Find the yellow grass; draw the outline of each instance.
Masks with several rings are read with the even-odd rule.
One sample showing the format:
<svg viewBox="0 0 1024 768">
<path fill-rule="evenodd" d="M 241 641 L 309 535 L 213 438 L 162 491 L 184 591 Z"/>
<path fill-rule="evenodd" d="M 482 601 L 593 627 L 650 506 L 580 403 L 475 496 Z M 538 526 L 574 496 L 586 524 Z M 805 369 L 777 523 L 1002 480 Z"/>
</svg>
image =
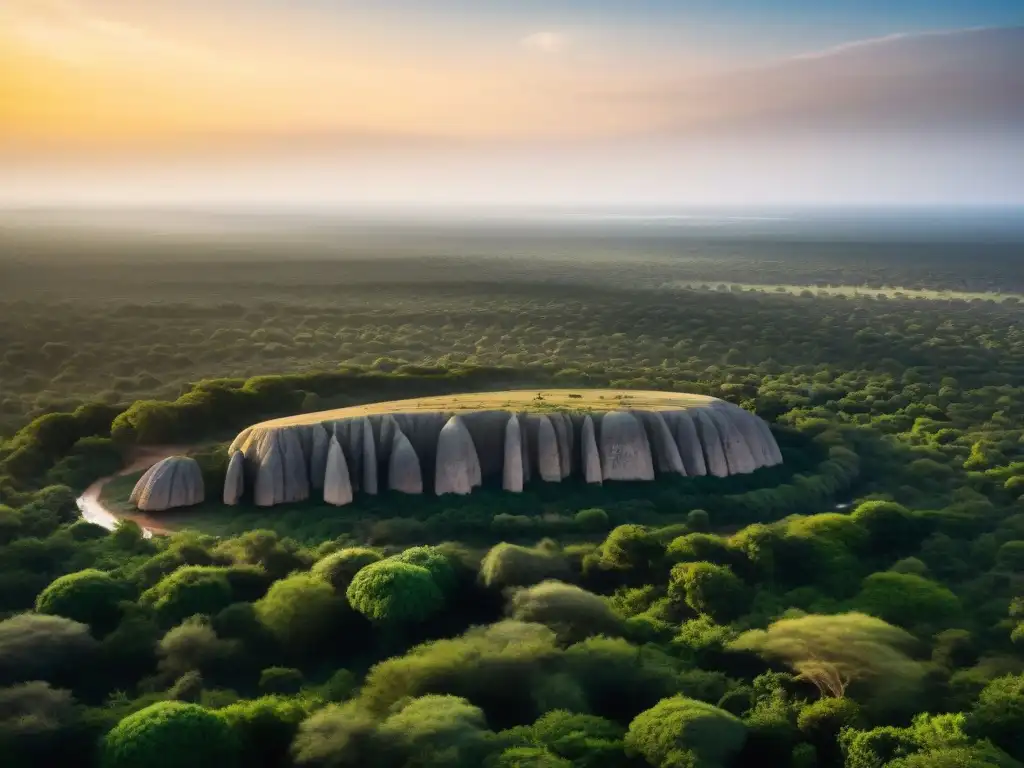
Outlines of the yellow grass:
<svg viewBox="0 0 1024 768">
<path fill-rule="evenodd" d="M 604 389 L 546 389 L 542 390 L 519 390 L 449 395 L 382 402 L 280 418 L 264 422 L 255 426 L 284 426 L 310 424 L 354 417 L 392 413 L 408 413 L 420 411 L 463 412 L 490 410 L 537 411 L 554 410 L 580 410 L 607 411 L 620 409 L 675 410 L 706 405 L 715 399 L 707 396 L 669 392 Z"/>
</svg>

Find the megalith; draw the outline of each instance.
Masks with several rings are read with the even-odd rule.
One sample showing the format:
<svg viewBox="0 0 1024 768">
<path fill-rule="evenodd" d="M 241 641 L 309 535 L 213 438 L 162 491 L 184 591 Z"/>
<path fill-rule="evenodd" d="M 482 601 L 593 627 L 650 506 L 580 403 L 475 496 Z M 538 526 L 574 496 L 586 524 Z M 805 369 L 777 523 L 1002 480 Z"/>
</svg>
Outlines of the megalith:
<svg viewBox="0 0 1024 768">
<path fill-rule="evenodd" d="M 393 421 L 391 428 L 392 441 L 388 469 L 388 486 L 390 490 L 415 495 L 423 494 L 423 480 L 420 462 L 415 450 L 407 437 Z"/>
<path fill-rule="evenodd" d="M 747 443 L 738 428 L 727 412 L 719 408 L 710 407 L 704 410 L 715 423 L 718 429 L 729 469 L 729 474 L 748 474 L 754 471 L 758 466 Z"/>
<path fill-rule="evenodd" d="M 323 494 L 324 502 L 336 506 L 343 506 L 352 502 L 354 495 L 345 454 L 338 440 L 336 435 L 330 438 L 325 468 Z"/>
<path fill-rule="evenodd" d="M 537 462 L 539 477 L 545 482 L 560 482 L 562 478 L 562 464 L 559 451 L 559 443 L 556 429 L 550 417 L 546 414 L 538 416 L 537 443 Z"/>
<path fill-rule="evenodd" d="M 481 468 L 472 437 L 462 419 L 457 415 L 453 415 L 441 430 L 438 439 L 435 475 L 435 494 L 440 495 L 450 493 L 464 495 L 469 493 L 481 484 Z"/>
<path fill-rule="evenodd" d="M 329 437 L 327 431 L 321 423 L 312 426 L 311 436 L 310 459 L 310 484 L 312 489 L 319 490 L 323 489 L 329 441 Z"/>
<path fill-rule="evenodd" d="M 644 416 L 649 425 L 654 458 L 658 473 L 673 474 L 686 475 L 686 471 L 674 438 L 661 412 L 657 411 L 648 411 Z"/>
<path fill-rule="evenodd" d="M 677 447 L 686 472 L 687 476 L 705 476 L 707 472 L 703 449 L 693 419 L 687 410 L 667 411 L 665 417 L 672 429 Z"/>
<path fill-rule="evenodd" d="M 154 512 L 199 504 L 204 500 L 205 492 L 201 469 L 194 459 L 182 456 L 172 456 L 159 461 L 143 474 L 134 487 L 129 499 L 141 511 Z"/>
<path fill-rule="evenodd" d="M 237 505 L 244 493 L 245 479 L 244 475 L 245 459 L 244 455 L 240 450 L 236 450 L 231 455 L 226 472 L 223 490 L 223 504 L 231 506 Z"/>
<path fill-rule="evenodd" d="M 366 417 L 362 417 L 360 426 L 362 437 L 362 479 L 361 488 L 364 493 L 375 496 L 378 492 L 378 473 L 375 441 L 371 421 Z"/>
<path fill-rule="evenodd" d="M 594 421 L 590 414 L 584 417 L 581 433 L 581 456 L 585 481 L 589 484 L 601 484 L 603 479 L 600 457 L 596 439 Z"/>
<path fill-rule="evenodd" d="M 524 485 L 524 475 L 522 441 L 522 432 L 517 414 L 512 414 L 506 424 L 504 442 L 503 469 L 502 484 L 503 490 L 516 493 L 522 492 Z"/>
<path fill-rule="evenodd" d="M 714 420 L 708 414 L 704 407 L 693 411 L 694 421 L 703 451 L 707 470 L 707 474 L 719 477 L 725 477 L 729 475 L 729 468 L 720 435 Z"/>
<path fill-rule="evenodd" d="M 652 456 L 646 432 L 642 424 L 633 414 L 623 411 L 613 411 L 605 414 L 602 419 L 600 433 L 600 454 L 603 479 L 625 481 L 649 481 L 654 479 L 654 472 Z"/>
</svg>

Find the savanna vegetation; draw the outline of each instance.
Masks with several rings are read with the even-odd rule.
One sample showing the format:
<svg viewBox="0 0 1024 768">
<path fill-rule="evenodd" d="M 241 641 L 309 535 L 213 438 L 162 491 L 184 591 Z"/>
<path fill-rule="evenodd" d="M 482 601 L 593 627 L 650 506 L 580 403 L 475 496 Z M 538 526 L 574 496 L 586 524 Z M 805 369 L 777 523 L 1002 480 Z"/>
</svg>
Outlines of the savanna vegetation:
<svg viewBox="0 0 1024 768">
<path fill-rule="evenodd" d="M 815 295 L 819 281 L 960 290 L 1013 289 L 1008 263 L 986 253 L 959 268 L 941 247 L 918 259 L 812 257 L 797 245 L 791 262 L 767 257 L 671 263 L 668 242 L 647 242 L 650 258 L 580 265 L 570 281 L 563 259 L 508 264 L 496 258 L 407 261 L 297 260 L 275 265 L 227 248 L 214 266 L 209 242 L 173 262 L 124 265 L 132 240 L 62 247 L 22 233 L 6 239 L 0 295 L 4 438 L 0 452 L 0 744 L 5 765 L 111 767 L 545 766 L 913 768 L 1010 768 L 1024 761 L 1024 329 L 1014 303 Z M 239 426 L 275 415 L 406 396 L 554 384 L 676 390 L 722 396 L 770 420 L 787 457 L 784 467 L 721 481 L 709 478 L 592 489 L 532 487 L 520 497 L 484 492 L 467 499 L 365 500 L 342 510 L 308 505 L 227 515 L 213 504 L 177 516 L 178 533 L 148 538 L 130 521 L 110 532 L 78 518 L 75 497 L 92 480 L 115 471 L 140 445 L 190 444 L 216 492 L 227 440 Z M 810 295 L 717 290 L 715 281 L 749 282 L 755 268 L 770 282 L 806 284 Z M 48 259 L 47 279 L 29 279 L 25 255 Z"/>
</svg>

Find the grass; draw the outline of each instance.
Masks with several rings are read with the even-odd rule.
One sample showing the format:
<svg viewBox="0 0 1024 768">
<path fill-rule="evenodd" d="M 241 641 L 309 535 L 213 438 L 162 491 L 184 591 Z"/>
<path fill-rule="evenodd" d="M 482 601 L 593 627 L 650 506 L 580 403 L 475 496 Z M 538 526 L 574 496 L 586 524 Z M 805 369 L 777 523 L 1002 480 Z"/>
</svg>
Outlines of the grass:
<svg viewBox="0 0 1024 768">
<path fill-rule="evenodd" d="M 256 425 L 261 427 L 302 425 L 346 418 L 393 413 L 405 413 L 421 411 L 468 412 L 489 410 L 542 411 L 597 411 L 633 408 L 651 410 L 683 409 L 705 405 L 715 399 L 706 396 L 657 391 L 607 389 L 541 390 L 532 389 L 448 395 L 382 402 L 303 414 L 270 420 Z"/>
</svg>

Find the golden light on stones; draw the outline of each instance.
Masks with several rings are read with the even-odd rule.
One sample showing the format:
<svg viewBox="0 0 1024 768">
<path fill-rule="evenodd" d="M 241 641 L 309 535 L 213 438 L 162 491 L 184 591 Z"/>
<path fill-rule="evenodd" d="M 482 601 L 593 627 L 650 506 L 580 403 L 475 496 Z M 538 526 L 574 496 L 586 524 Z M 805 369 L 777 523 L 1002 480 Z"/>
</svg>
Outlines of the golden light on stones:
<svg viewBox="0 0 1024 768">
<path fill-rule="evenodd" d="M 224 503 L 238 503 L 246 489 L 252 489 L 252 501 L 261 507 L 282 504 L 322 495 L 325 502 L 340 506 L 353 502 L 361 493 L 376 494 L 378 489 L 414 495 L 424 493 L 466 495 L 487 482 L 512 493 L 521 492 L 530 480 L 553 483 L 577 477 L 592 485 L 612 481 L 652 481 L 663 475 L 695 476 L 745 474 L 783 461 L 768 425 L 750 412 L 715 398 L 675 393 L 608 390 L 558 390 L 468 394 L 373 404 L 270 421 L 246 429 L 232 442 Z"/>
</svg>

